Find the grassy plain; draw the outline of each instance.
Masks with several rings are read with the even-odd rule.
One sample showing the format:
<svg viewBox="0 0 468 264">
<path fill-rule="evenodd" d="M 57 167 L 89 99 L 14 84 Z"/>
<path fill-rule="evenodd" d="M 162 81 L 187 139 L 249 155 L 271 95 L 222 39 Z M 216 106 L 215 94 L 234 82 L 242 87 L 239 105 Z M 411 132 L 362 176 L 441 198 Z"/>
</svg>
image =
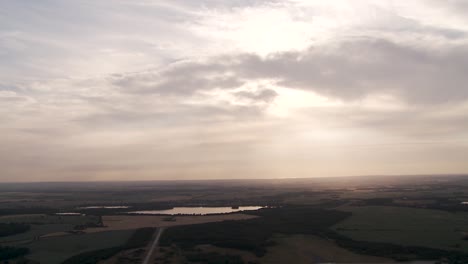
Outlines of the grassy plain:
<svg viewBox="0 0 468 264">
<path fill-rule="evenodd" d="M 14 235 L 3 237 L 0 238 L 0 243 L 8 245 L 21 245 L 26 243 L 30 243 L 34 239 L 56 233 L 60 233 L 73 230 L 76 225 L 82 225 L 88 223 L 97 223 L 100 217 L 92 216 L 62 216 L 54 215 L 34 214 L 29 215 L 18 215 L 0 216 L 0 223 L 21 223 L 30 224 L 31 227 L 29 231 Z"/>
<path fill-rule="evenodd" d="M 67 236 L 44 238 L 23 246 L 30 249 L 30 254 L 25 257 L 41 262 L 39 263 L 54 264 L 62 263 L 66 259 L 70 257 L 84 252 L 120 246 L 125 243 L 132 234 L 133 234 L 134 230 L 122 230 L 118 231 L 103 232 L 88 234 L 80 234 Z"/>
<path fill-rule="evenodd" d="M 392 263 L 396 261 L 390 259 L 379 257 L 360 255 L 338 246 L 331 241 L 312 235 L 277 235 L 274 237 L 275 245 L 269 248 L 266 255 L 259 259 L 260 263 L 270 264 L 293 263 L 299 264 L 314 263 L 388 263 Z"/>
<path fill-rule="evenodd" d="M 94 228 L 86 229 L 85 231 L 90 233 L 114 230 L 136 229 L 146 227 L 165 227 L 183 225 L 201 224 L 203 223 L 218 222 L 228 220 L 243 220 L 255 218 L 258 216 L 243 214 L 224 214 L 222 215 L 187 216 L 179 216 L 175 217 L 175 221 L 167 221 L 163 220 L 168 216 L 134 215 L 121 215 L 103 216 L 103 223 L 105 227 L 99 228 Z"/>
<path fill-rule="evenodd" d="M 97 223 L 100 217 L 89 215 L 57 215 L 35 214 L 30 214 L 28 215 L 10 215 L 0 216 L 0 223 L 16 223 L 39 224 L 61 224 L 80 225 L 88 223 Z"/>
<path fill-rule="evenodd" d="M 269 247 L 266 254 L 262 257 L 258 257 L 251 252 L 237 249 L 217 247 L 209 244 L 196 246 L 195 250 L 203 252 L 205 254 L 214 253 L 223 256 L 238 256 L 246 263 L 278 264 L 287 263 L 303 264 L 316 263 L 395 263 L 394 260 L 381 257 L 367 256 L 354 253 L 338 246 L 331 241 L 312 235 L 286 235 L 278 234 L 273 237 L 274 245 Z M 184 261 L 177 261 L 177 255 L 170 260 L 175 260 L 170 263 L 180 263 Z M 164 251 L 166 255 L 172 250 L 166 247 Z M 172 254 L 177 254 L 177 252 L 172 251 Z"/>
<path fill-rule="evenodd" d="M 167 250 L 158 255 L 161 259 L 182 262 L 192 259 L 209 259 L 213 261 L 224 259 L 236 260 L 239 256 L 245 260 L 255 260 L 261 263 L 278 263 L 299 263 L 314 260 L 334 262 L 366 262 L 371 259 L 360 254 L 379 256 L 401 260 L 441 259 L 453 256 L 464 259 L 460 263 L 467 263 L 468 256 L 458 253 L 468 249 L 468 240 L 461 239 L 468 233 L 468 206 L 461 203 L 468 200 L 468 176 L 441 176 L 356 177 L 304 179 L 197 181 L 58 183 L 10 183 L 0 184 L 0 223 L 25 223 L 32 226 L 30 231 L 0 239 L 0 245 L 25 246 L 32 250 L 30 257 L 38 258 L 43 263 L 56 263 L 61 259 L 85 252 L 91 254 L 103 248 L 108 249 L 122 242 L 124 234 L 141 227 L 172 227 L 167 229 L 161 238 L 162 249 Z M 283 209 L 225 215 L 197 216 L 176 216 L 174 221 L 164 221 L 165 216 L 123 215 L 126 211 L 153 210 L 184 206 L 240 206 L 244 205 L 275 206 Z M 331 221 L 321 226 L 315 222 L 329 213 L 315 211 L 321 209 L 333 211 L 336 207 L 354 214 L 342 222 Z M 123 259 L 141 259 L 141 249 L 123 250 L 114 260 L 118 263 Z M 87 234 L 79 235 L 68 232 L 78 225 L 91 226 L 100 222 L 100 215 L 106 227 L 95 227 L 84 230 Z M 84 206 L 111 206 L 129 206 L 123 209 L 78 209 Z M 53 214 L 62 212 L 77 212 L 96 216 L 59 216 Z M 329 229 L 333 225 L 338 234 Z M 222 222 L 226 220 L 244 220 Z"/>
<path fill-rule="evenodd" d="M 47 224 L 39 225 L 33 224 L 35 225 L 31 225 L 31 229 L 27 232 L 14 235 L 0 238 L 0 243 L 10 245 L 21 245 L 29 243 L 33 240 L 37 238 L 48 234 L 53 233 L 68 231 L 73 229 L 73 225 L 67 224 Z"/>
<path fill-rule="evenodd" d="M 366 206 L 364 207 L 342 207 L 341 210 L 352 212 L 352 216 L 339 223 L 334 226 L 334 230 L 343 235 L 359 241 L 383 242 L 409 246 L 419 246 L 449 250 L 458 250 L 468 252 L 468 240 L 463 240 L 463 236 L 468 232 L 468 212 L 450 212 L 435 210 L 413 208 L 382 206 Z"/>
</svg>

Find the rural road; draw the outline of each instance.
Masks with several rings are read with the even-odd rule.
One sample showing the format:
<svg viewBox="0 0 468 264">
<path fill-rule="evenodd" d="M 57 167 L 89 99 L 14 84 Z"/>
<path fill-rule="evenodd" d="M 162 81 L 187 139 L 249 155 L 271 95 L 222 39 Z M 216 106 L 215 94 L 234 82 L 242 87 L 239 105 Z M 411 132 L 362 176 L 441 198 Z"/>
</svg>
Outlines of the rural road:
<svg viewBox="0 0 468 264">
<path fill-rule="evenodd" d="M 161 227 L 157 229 L 157 233 L 153 242 L 142 264 L 149 264 L 149 262 L 154 251 L 155 250 L 161 235 L 163 233 L 164 229 L 165 228 Z"/>
</svg>

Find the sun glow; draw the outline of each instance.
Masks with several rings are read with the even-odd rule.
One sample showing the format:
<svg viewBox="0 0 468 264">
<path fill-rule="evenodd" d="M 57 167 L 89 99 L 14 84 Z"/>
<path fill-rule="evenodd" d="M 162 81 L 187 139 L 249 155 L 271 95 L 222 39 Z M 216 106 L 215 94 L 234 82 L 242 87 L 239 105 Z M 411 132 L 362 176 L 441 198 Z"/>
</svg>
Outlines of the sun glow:
<svg viewBox="0 0 468 264">
<path fill-rule="evenodd" d="M 344 105 L 340 101 L 322 96 L 312 92 L 294 89 L 276 87 L 275 90 L 278 94 L 277 98 L 275 100 L 268 109 L 268 113 L 275 116 L 282 117 L 287 117 L 294 113 L 297 110 L 306 108 L 319 107 L 336 107 Z"/>
</svg>

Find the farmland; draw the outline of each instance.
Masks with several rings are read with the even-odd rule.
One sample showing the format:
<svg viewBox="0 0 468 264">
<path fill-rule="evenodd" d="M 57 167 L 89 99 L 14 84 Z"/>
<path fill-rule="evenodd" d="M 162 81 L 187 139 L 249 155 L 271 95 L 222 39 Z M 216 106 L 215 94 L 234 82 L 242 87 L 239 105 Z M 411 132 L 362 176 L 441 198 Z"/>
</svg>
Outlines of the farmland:
<svg viewBox="0 0 468 264">
<path fill-rule="evenodd" d="M 152 239 L 155 228 L 141 228 L 134 231 L 126 240 L 116 244 L 110 243 L 101 239 L 97 238 L 96 239 L 101 242 L 101 248 L 97 247 L 92 250 L 87 250 L 78 254 L 75 254 L 71 257 L 66 259 L 62 264 L 91 264 L 108 259 L 122 251 L 132 249 L 145 247 L 150 241 Z M 108 247 L 102 247 L 103 245 Z M 98 234 L 103 234 L 101 233 L 95 233 Z"/>
<path fill-rule="evenodd" d="M 365 207 L 343 207 L 342 210 L 352 212 L 352 216 L 334 226 L 334 229 L 341 234 L 356 240 L 391 243 L 412 246 L 419 246 L 449 250 L 455 250 L 468 251 L 468 241 L 463 239 L 464 234 L 468 232 L 468 212 L 459 212 L 455 213 L 451 212 L 435 210 L 396 207 L 378 206 L 367 206 Z"/>
<path fill-rule="evenodd" d="M 134 230 L 123 230 L 121 231 L 112 231 L 88 234 L 83 234 L 68 236 L 52 237 L 38 240 L 24 246 L 30 249 L 30 253 L 27 257 L 41 262 L 42 263 L 58 264 L 70 257 L 84 252 L 115 247 L 120 246 L 126 242 L 132 234 Z"/>
<path fill-rule="evenodd" d="M 293 259 L 295 263 L 310 263 L 312 260 L 318 262 L 326 262 L 339 263 L 343 262 L 362 263 L 391 263 L 396 261 L 388 258 L 361 255 L 335 245 L 332 241 L 316 236 L 310 235 L 277 235 L 274 237 L 275 245 L 270 248 L 265 256 L 262 257 L 259 261 L 263 263 L 285 263 L 289 262 Z"/>
<path fill-rule="evenodd" d="M 165 263 L 279 263 L 287 261 L 298 263 L 331 262 L 388 263 L 398 261 L 445 261 L 449 263 L 465 263 L 468 258 L 468 206 L 462 202 L 468 201 L 468 177 L 456 176 L 442 179 L 437 177 L 377 178 L 311 179 L 232 181 L 227 184 L 223 181 L 190 182 L 182 183 L 175 182 L 115 183 L 106 185 L 64 184 L 55 183 L 48 185 L 0 185 L 0 223 L 7 231 L 0 241 L 5 257 L 33 263 L 98 263 L 124 264 L 140 263 L 147 252 L 148 236 L 138 247 L 129 242 L 137 229 L 165 227 L 152 260 Z M 224 207 L 229 209 L 240 208 L 244 206 L 265 207 L 261 210 L 208 215 L 140 215 L 126 214 L 131 211 L 155 211 L 181 207 Z"/>
<path fill-rule="evenodd" d="M 137 215 L 125 215 L 103 216 L 103 221 L 104 227 L 87 229 L 86 232 L 100 232 L 110 230 L 120 230 L 133 229 L 145 227 L 163 227 L 183 225 L 199 224 L 213 222 L 219 222 L 229 220 L 243 220 L 255 218 L 257 216 L 244 214 L 221 214 L 219 215 L 193 216 L 178 216 L 171 219 L 171 221 L 167 221 L 167 216 Z"/>
<path fill-rule="evenodd" d="M 30 242 L 40 237 L 56 233 L 71 231 L 77 226 L 92 223 L 97 224 L 99 220 L 99 217 L 91 216 L 69 216 L 47 215 L 40 214 L 36 215 L 13 215 L 0 217 L 0 223 L 17 223 L 28 224 L 30 228 L 27 232 L 23 232 L 18 234 L 14 234 L 9 236 L 0 237 L 0 243 L 6 243 L 20 245 Z"/>
</svg>

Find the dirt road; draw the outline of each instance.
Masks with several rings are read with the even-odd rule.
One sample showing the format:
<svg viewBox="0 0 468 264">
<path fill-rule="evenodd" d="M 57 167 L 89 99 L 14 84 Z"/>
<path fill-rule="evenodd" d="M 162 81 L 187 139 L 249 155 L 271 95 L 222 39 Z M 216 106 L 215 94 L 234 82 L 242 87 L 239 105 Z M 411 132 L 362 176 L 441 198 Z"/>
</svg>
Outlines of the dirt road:
<svg viewBox="0 0 468 264">
<path fill-rule="evenodd" d="M 143 262 L 141 263 L 145 264 L 149 264 L 151 259 L 152 254 L 153 255 L 155 248 L 156 250 L 157 245 L 162 233 L 163 233 L 164 229 L 164 227 L 160 227 L 159 229 L 158 227 L 157 233 L 153 242 L 150 247 L 148 252 Z"/>
</svg>

